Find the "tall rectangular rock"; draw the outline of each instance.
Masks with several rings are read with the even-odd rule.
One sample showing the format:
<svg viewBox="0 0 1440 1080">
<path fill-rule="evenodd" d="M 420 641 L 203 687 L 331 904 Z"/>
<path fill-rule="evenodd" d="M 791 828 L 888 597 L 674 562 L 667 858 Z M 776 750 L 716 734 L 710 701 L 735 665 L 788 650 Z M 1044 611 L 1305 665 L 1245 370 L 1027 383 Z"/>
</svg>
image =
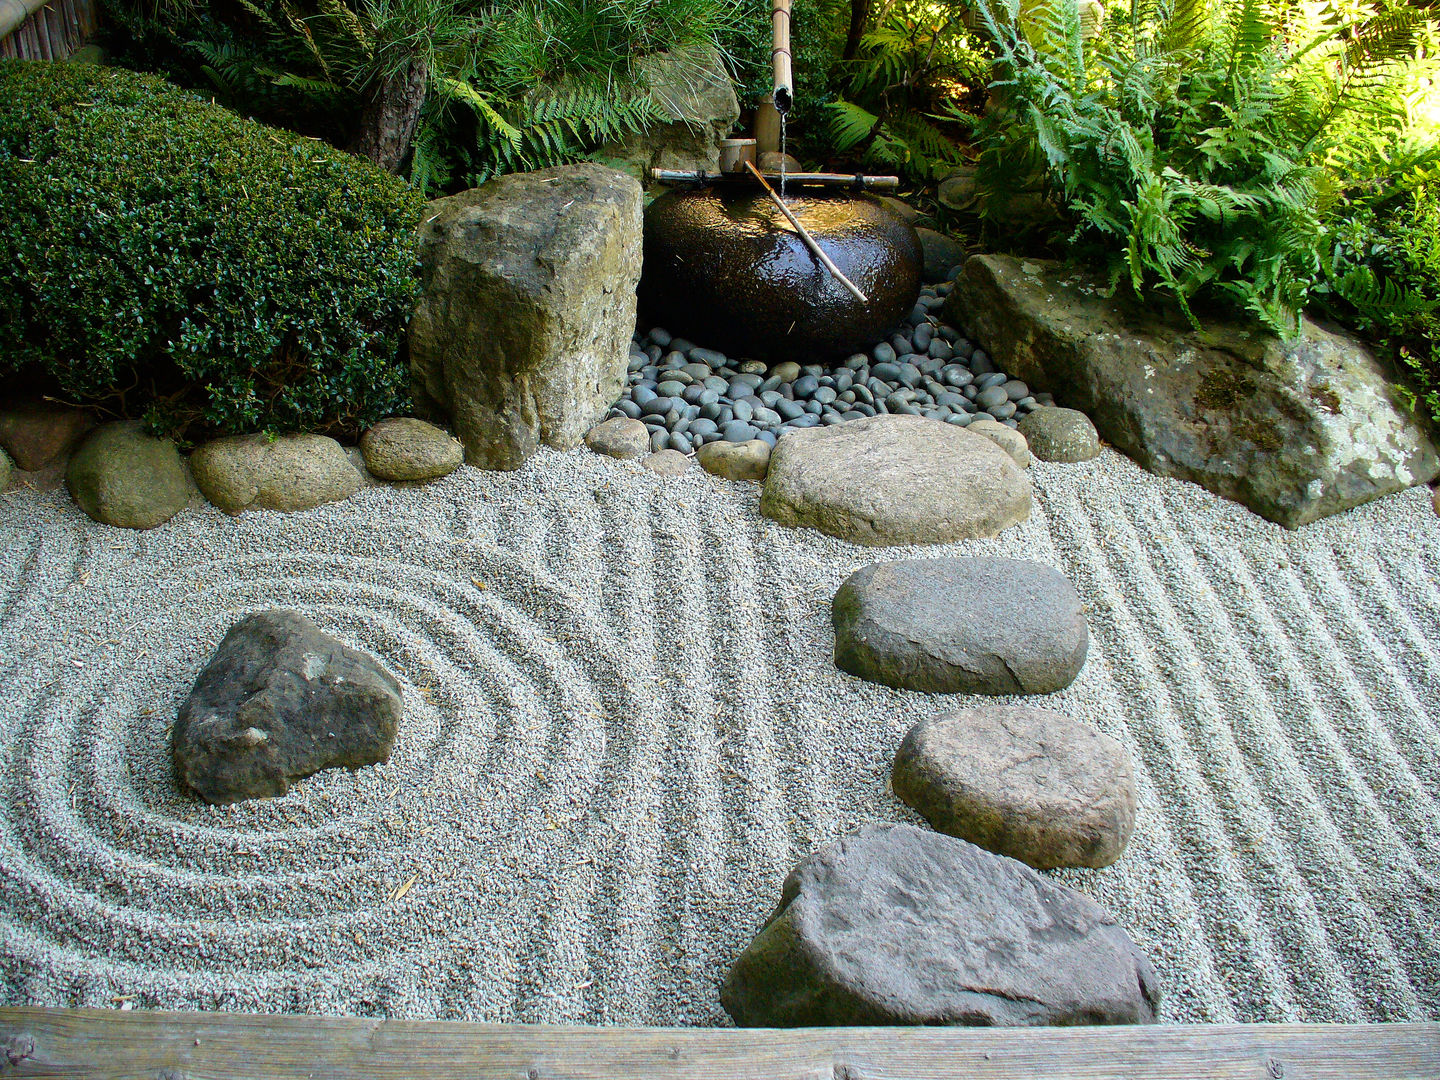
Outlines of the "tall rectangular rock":
<svg viewBox="0 0 1440 1080">
<path fill-rule="evenodd" d="M 501 177 L 478 188 L 431 202 L 423 219 L 420 240 L 423 292 L 409 327 L 410 360 L 418 409 L 450 420 L 471 465 L 494 469 L 518 469 L 540 443 L 561 449 L 573 447 L 619 396 L 624 386 L 641 263 L 642 194 L 639 183 L 622 173 L 589 163 Z"/>
</svg>

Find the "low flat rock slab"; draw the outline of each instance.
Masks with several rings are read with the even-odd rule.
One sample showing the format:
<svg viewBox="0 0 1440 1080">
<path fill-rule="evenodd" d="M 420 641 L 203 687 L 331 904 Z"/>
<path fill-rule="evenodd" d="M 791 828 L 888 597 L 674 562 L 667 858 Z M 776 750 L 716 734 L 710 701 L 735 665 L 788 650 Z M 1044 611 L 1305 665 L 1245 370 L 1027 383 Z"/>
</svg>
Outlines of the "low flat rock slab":
<svg viewBox="0 0 1440 1080">
<path fill-rule="evenodd" d="M 388 760 L 404 707 L 400 685 L 375 659 L 347 646 L 295 611 L 272 610 L 251 615 L 228 632 L 181 708 L 173 733 L 172 753 L 178 779 L 209 802 L 220 804 L 286 794 L 292 782 L 326 768 L 342 766 L 354 769 Z"/>
<path fill-rule="evenodd" d="M 921 814 L 935 829 L 1040 869 L 1060 867 L 1103 867 L 1118 861 L 1134 829 L 1136 806 L 1133 766 L 1125 748 L 1116 740 L 1057 711 L 1027 706 L 992 705 L 945 714 L 914 725 L 903 742 L 892 767 L 892 787 L 897 797 Z"/>
<path fill-rule="evenodd" d="M 870 826 L 809 856 L 787 876 L 778 908 L 731 969 L 720 993 L 724 1007 L 740 1026 L 935 1025 L 1025 1026 L 1154 1023 L 1161 993 L 1157 977 L 1142 951 L 1106 911 L 1082 894 L 1044 878 L 1028 867 L 957 839 L 909 825 Z"/>
<path fill-rule="evenodd" d="M 1065 688 L 1078 676 L 1087 655 L 1089 634 L 1080 599 L 1071 583 L 1055 569 L 1033 561 L 958 557 L 898 561 L 870 565 L 849 576 L 832 600 L 836 665 L 848 673 L 889 686 L 934 693 L 1045 694 Z"/>
<path fill-rule="evenodd" d="M 1005 452 L 989 440 L 958 427 L 922 417 L 884 414 L 833 426 L 787 432 L 771 454 L 760 506 L 762 514 L 784 525 L 810 527 L 854 543 L 875 546 L 946 542 L 993 536 L 1028 517 L 1031 507 L 1030 480 Z"/>
</svg>

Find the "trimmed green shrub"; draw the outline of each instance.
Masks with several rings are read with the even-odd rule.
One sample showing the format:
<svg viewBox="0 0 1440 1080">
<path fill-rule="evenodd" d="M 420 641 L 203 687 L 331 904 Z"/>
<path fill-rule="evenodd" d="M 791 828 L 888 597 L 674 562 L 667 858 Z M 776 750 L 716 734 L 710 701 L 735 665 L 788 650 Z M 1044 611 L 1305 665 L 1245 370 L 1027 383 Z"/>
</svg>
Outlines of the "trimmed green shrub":
<svg viewBox="0 0 1440 1080">
<path fill-rule="evenodd" d="M 408 369 L 399 356 L 403 327 L 418 291 L 413 244 L 423 198 L 402 181 L 320 142 L 264 127 L 151 76 L 79 65 L 0 61 L 0 316 L 0 377 L 42 368 L 74 399 L 145 419 L 149 427 L 179 436 L 264 430 L 350 431 L 407 407 Z"/>
</svg>

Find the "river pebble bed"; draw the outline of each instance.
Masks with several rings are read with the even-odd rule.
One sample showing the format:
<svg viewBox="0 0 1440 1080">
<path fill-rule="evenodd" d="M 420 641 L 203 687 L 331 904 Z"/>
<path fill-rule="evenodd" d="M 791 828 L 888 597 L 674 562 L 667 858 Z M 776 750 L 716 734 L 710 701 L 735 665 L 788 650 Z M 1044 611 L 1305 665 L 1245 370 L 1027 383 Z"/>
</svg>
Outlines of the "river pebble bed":
<svg viewBox="0 0 1440 1080">
<path fill-rule="evenodd" d="M 678 336 L 659 326 L 637 331 L 631 345 L 626 390 L 607 415 L 642 420 L 650 433 L 652 451 L 671 449 L 690 454 L 706 443 L 722 440 L 738 444 L 759 438 L 773 447 L 784 431 L 839 423 L 883 413 L 921 415 L 962 427 L 984 416 L 1013 428 L 1033 408 L 1054 403 L 1049 394 L 1033 394 L 1026 384 L 997 369 L 990 356 L 939 317 L 952 282 L 926 284 L 906 321 L 886 339 L 833 365 L 787 361 L 774 364 L 731 357 Z"/>
</svg>

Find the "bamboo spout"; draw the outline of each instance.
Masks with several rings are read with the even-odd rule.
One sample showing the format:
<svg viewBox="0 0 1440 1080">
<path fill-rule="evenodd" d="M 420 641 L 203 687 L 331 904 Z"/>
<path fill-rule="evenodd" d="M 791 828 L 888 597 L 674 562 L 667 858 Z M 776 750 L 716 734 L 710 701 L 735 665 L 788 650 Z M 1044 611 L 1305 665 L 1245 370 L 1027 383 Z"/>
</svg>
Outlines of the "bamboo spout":
<svg viewBox="0 0 1440 1080">
<path fill-rule="evenodd" d="M 788 112 L 793 102 L 793 79 L 790 40 L 791 0 L 772 0 L 772 45 L 773 101 L 775 109 L 782 114 Z"/>
</svg>

